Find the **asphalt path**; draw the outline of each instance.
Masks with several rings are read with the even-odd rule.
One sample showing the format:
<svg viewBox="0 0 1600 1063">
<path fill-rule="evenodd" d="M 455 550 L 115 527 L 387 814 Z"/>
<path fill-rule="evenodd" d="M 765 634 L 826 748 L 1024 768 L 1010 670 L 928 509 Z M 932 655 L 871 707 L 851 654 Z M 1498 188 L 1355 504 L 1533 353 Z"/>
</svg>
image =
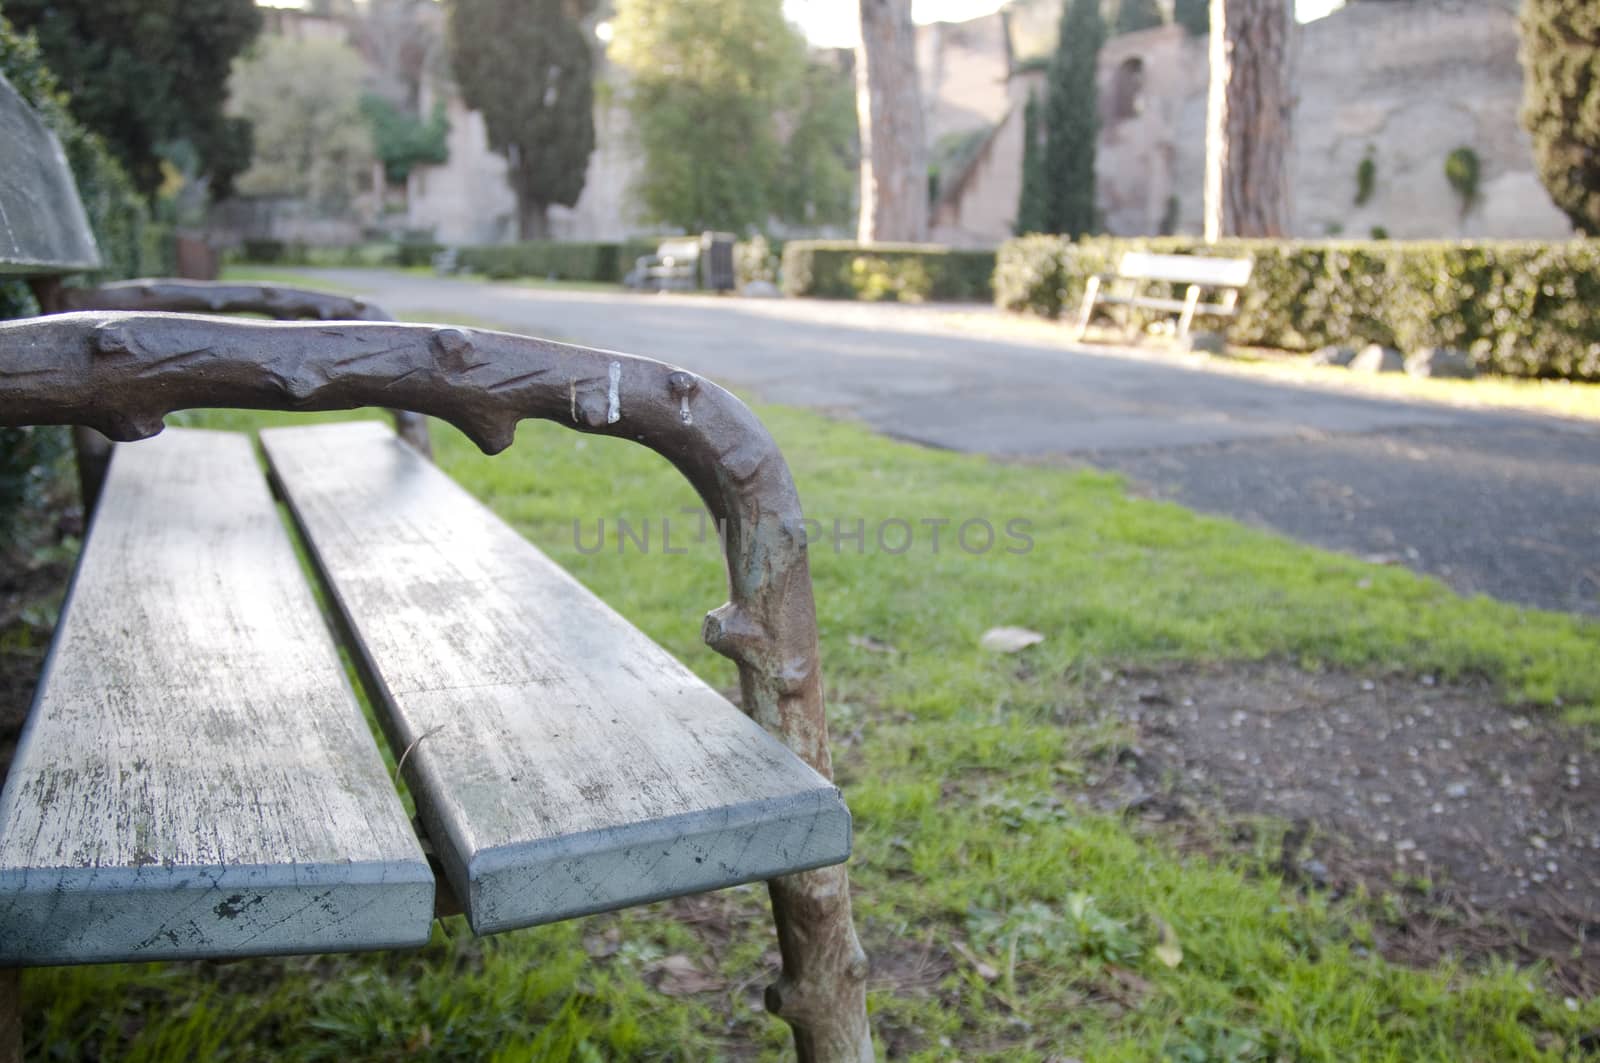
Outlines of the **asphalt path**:
<svg viewBox="0 0 1600 1063">
<path fill-rule="evenodd" d="M 887 434 L 932 446 L 1033 460 L 1085 462 L 1129 474 L 1135 489 L 1284 533 L 1301 540 L 1437 575 L 1459 590 L 1549 608 L 1600 616 L 1600 425 L 1550 417 L 1387 400 L 1333 389 L 1291 385 L 1207 369 L 1203 363 L 1106 347 L 1076 347 L 1012 336 L 984 309 L 571 291 L 373 271 L 309 271 L 365 295 L 400 316 L 465 316 L 483 325 L 659 358 L 773 402 L 809 407 L 860 420 Z"/>
</svg>

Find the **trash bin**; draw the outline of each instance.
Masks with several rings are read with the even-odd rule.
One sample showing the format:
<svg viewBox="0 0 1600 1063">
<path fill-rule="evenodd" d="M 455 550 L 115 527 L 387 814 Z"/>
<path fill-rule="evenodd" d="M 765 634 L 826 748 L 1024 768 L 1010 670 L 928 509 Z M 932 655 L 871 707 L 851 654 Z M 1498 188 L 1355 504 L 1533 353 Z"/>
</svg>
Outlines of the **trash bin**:
<svg viewBox="0 0 1600 1063">
<path fill-rule="evenodd" d="M 737 238 L 732 233 L 704 232 L 701 236 L 700 267 L 700 287 L 718 292 L 735 290 L 736 285 L 733 250 Z"/>
</svg>

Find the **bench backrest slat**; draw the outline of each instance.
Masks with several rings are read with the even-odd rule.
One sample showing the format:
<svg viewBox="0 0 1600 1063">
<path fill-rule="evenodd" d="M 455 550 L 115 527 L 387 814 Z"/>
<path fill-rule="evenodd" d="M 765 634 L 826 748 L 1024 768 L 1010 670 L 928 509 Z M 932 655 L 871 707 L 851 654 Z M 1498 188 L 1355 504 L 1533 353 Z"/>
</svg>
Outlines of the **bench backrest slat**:
<svg viewBox="0 0 1600 1063">
<path fill-rule="evenodd" d="M 0 75 L 0 275 L 47 276 L 95 270 L 101 267 L 100 256 L 63 150 L 54 136 L 4 77 Z"/>
<path fill-rule="evenodd" d="M 698 258 L 701 248 L 701 243 L 698 237 L 686 237 L 662 242 L 658 247 L 657 256 L 663 258 L 670 258 L 681 261 L 693 260 Z"/>
<path fill-rule="evenodd" d="M 1241 287 L 1248 283 L 1254 264 L 1251 259 L 1231 259 L 1194 255 L 1172 255 L 1141 252 L 1126 252 L 1121 259 L 1116 273 L 1123 278 L 1206 285 L 1218 287 Z"/>
</svg>

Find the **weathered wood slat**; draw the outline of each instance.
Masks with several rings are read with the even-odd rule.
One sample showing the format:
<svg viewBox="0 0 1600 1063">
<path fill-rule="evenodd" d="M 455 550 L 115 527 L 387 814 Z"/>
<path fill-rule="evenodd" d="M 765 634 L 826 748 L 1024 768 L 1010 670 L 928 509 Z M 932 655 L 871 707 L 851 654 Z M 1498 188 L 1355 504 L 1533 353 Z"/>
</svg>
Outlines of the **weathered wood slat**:
<svg viewBox="0 0 1600 1063">
<path fill-rule="evenodd" d="M 273 470 L 387 703 L 391 735 L 426 828 L 476 931 L 489 933 L 841 862 L 849 854 L 850 818 L 836 789 L 442 474 L 373 422 L 268 430 L 262 437 Z"/>
<path fill-rule="evenodd" d="M 0 966 L 352 950 L 420 945 L 431 931 L 434 879 L 346 679 L 246 436 L 174 429 L 152 440 L 119 447 L 0 806 Z"/>
</svg>

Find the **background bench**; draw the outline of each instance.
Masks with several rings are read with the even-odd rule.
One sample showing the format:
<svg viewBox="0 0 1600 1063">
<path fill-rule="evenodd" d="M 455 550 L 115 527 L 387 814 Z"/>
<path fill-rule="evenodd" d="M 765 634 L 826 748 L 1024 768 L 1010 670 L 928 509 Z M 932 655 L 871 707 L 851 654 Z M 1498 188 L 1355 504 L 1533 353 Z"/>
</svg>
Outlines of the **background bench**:
<svg viewBox="0 0 1600 1063">
<path fill-rule="evenodd" d="M 1177 337 L 1187 336 L 1196 313 L 1227 317 L 1235 315 L 1239 291 L 1248 283 L 1254 265 L 1250 259 L 1229 259 L 1191 255 L 1169 255 L 1127 251 L 1122 256 L 1114 273 L 1091 276 L 1086 283 L 1075 338 L 1083 339 L 1097 304 L 1107 303 L 1178 312 Z M 1145 287 L 1151 283 L 1186 286 L 1183 299 L 1144 294 Z M 1216 302 L 1201 303 L 1202 295 L 1208 289 L 1220 293 Z M 1116 285 L 1112 290 L 1105 290 L 1102 285 Z"/>
<path fill-rule="evenodd" d="M 96 259 L 60 150 L 0 80 L 0 124 L 24 128 L 25 175 L 0 182 L 0 208 L 31 223 L 8 231 L 0 267 L 29 279 L 50 314 L 0 324 L 0 426 L 77 425 L 127 443 L 110 450 L 99 506 L 0 805 L 0 1039 L 0 1059 L 18 1048 L 18 966 L 395 948 L 425 942 L 435 915 L 461 910 L 482 934 L 767 877 L 784 968 L 766 1003 L 790 1024 L 802 1059 L 859 1060 L 873 1055 L 865 1008 L 866 961 L 853 930 L 845 870 L 850 820 L 831 778 L 812 595 L 798 498 L 781 453 L 748 408 L 716 385 L 655 361 L 500 333 L 372 320 L 259 321 L 147 311 L 152 303 L 209 298 L 208 309 L 237 309 L 257 296 L 154 282 L 78 295 L 59 280 Z M 167 413 L 197 407 L 336 411 L 378 405 L 447 419 L 490 454 L 510 446 L 518 420 L 532 416 L 639 442 L 665 456 L 696 488 L 722 529 L 731 600 L 706 616 L 704 637 L 739 667 L 743 714 L 667 655 L 381 425 L 345 424 L 265 432 L 265 452 L 340 622 L 324 625 L 246 436 L 163 429 Z M 409 821 L 336 655 L 348 645 L 419 816 Z M 42 201 L 65 213 L 40 218 Z"/>
<path fill-rule="evenodd" d="M 629 287 L 654 291 L 703 289 L 717 291 L 732 291 L 736 285 L 733 257 L 735 238 L 732 234 L 706 232 L 695 236 L 677 237 L 660 242 L 654 255 L 640 256 L 625 281 Z"/>
</svg>

